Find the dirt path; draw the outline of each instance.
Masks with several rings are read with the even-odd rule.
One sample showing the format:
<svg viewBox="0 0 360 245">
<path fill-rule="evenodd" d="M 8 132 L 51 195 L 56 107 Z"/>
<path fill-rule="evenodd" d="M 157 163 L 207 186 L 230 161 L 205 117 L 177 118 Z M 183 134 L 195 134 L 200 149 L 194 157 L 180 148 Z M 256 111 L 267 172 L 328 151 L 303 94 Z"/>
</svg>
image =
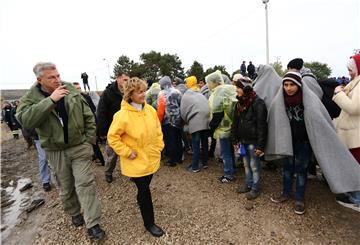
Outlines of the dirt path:
<svg viewBox="0 0 360 245">
<path fill-rule="evenodd" d="M 157 223 L 164 228 L 167 234 L 161 238 L 153 238 L 145 231 L 136 202 L 136 189 L 133 183 L 116 172 L 114 182 L 110 185 L 103 180 L 103 167 L 94 164 L 94 171 L 102 204 L 102 226 L 108 235 L 103 244 L 357 244 L 360 231 L 360 214 L 342 207 L 334 201 L 334 197 L 325 184 L 318 180 L 310 180 L 306 196 L 307 210 L 306 215 L 300 216 L 293 213 L 293 202 L 278 205 L 271 203 L 270 196 L 280 190 L 281 182 L 280 171 L 263 171 L 263 193 L 254 203 L 254 208 L 249 211 L 244 208 L 246 202 L 244 196 L 235 193 L 235 189 L 244 177 L 243 169 L 239 169 L 236 183 L 220 184 L 216 179 L 223 173 L 220 164 L 212 160 L 209 169 L 196 173 L 186 172 L 186 163 L 174 168 L 164 166 L 154 177 L 151 185 Z M 2 124 L 1 179 L 2 200 L 11 198 L 9 186 L 14 189 L 23 184 L 21 180 L 32 180 L 34 187 L 26 192 L 26 196 L 20 199 L 19 209 L 20 213 L 34 197 L 44 197 L 46 204 L 28 215 L 23 212 L 16 219 L 17 225 L 13 227 L 5 222 L 8 213 L 15 209 L 14 203 L 2 209 L 2 243 L 7 244 L 90 244 L 84 227 L 74 229 L 69 218 L 63 212 L 61 204 L 55 189 L 49 193 L 44 193 L 39 182 L 37 159 L 35 149 L 25 150 L 25 143 L 23 139 L 15 141 Z"/>
</svg>

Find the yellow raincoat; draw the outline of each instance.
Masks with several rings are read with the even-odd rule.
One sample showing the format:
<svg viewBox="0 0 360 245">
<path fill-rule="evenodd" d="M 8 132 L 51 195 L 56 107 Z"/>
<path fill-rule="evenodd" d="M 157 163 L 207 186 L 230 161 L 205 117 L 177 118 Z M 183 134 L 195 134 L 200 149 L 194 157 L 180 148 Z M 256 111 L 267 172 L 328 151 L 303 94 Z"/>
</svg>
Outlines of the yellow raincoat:
<svg viewBox="0 0 360 245">
<path fill-rule="evenodd" d="M 163 136 L 160 123 L 158 117 L 154 108 L 145 103 L 143 110 L 139 111 L 134 107 L 124 100 L 121 102 L 121 110 L 114 114 L 113 120 L 108 132 L 107 139 L 110 146 L 120 157 L 120 164 L 122 174 L 129 177 L 140 177 L 149 175 L 154 173 L 158 170 L 160 166 L 161 152 L 164 146 L 163 140 Z M 133 150 L 137 153 L 137 157 L 132 160 L 128 158 L 131 154 Z"/>
</svg>

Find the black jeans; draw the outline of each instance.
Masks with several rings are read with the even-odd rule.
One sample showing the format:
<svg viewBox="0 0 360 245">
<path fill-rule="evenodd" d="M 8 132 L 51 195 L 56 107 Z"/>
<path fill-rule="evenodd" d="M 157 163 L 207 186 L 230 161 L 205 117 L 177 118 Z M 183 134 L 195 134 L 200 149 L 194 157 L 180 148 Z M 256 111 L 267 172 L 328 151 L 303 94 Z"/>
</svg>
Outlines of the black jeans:
<svg viewBox="0 0 360 245">
<path fill-rule="evenodd" d="M 178 163 L 182 162 L 183 147 L 182 146 L 182 130 L 173 126 L 169 124 L 161 126 L 163 130 L 164 136 L 164 141 L 168 156 L 170 158 L 169 162 L 172 163 Z"/>
<path fill-rule="evenodd" d="M 152 199 L 150 189 L 149 187 L 152 179 L 152 173 L 151 175 L 140 177 L 133 177 L 132 179 L 136 185 L 138 189 L 137 200 L 141 213 L 145 227 L 148 227 L 154 224 L 154 215 Z"/>
<path fill-rule="evenodd" d="M 100 148 L 98 144 L 98 142 L 95 142 L 97 143 L 93 145 L 93 150 L 95 158 L 95 159 L 99 159 L 103 166 L 105 165 L 105 161 Z"/>
</svg>

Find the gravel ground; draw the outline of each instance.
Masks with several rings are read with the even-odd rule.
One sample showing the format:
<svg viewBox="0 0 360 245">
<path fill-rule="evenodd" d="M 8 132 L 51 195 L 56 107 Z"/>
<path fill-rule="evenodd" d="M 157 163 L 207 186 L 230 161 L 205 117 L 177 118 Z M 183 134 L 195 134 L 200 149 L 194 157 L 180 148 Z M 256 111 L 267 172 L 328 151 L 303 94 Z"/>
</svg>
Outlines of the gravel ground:
<svg viewBox="0 0 360 245">
<path fill-rule="evenodd" d="M 116 171 L 113 184 L 107 184 L 104 179 L 103 168 L 94 162 L 93 168 L 96 178 L 98 194 L 102 204 L 102 226 L 108 236 L 101 244 L 359 244 L 358 236 L 360 231 L 360 213 L 344 208 L 336 203 L 332 194 L 324 182 L 310 179 L 306 196 L 306 214 L 301 216 L 294 214 L 294 200 L 281 205 L 270 202 L 270 197 L 281 190 L 281 178 L 280 171 L 263 171 L 263 192 L 259 198 L 252 202 L 246 201 L 245 196 L 234 192 L 244 178 L 243 168 L 238 169 L 237 179 L 234 183 L 220 184 L 217 179 L 222 173 L 221 164 L 216 161 L 210 161 L 210 168 L 197 173 L 191 173 L 185 170 L 192 156 L 187 156 L 185 163 L 174 168 L 163 166 L 154 177 L 151 186 L 156 219 L 156 223 L 167 232 L 162 238 L 153 238 L 143 227 L 140 213 L 136 201 L 136 188 L 134 183 Z M 11 196 L 3 191 L 12 181 L 16 182 L 22 178 L 30 178 L 35 186 L 27 191 L 28 197 L 21 200 L 21 212 L 34 197 L 45 197 L 45 205 L 29 214 L 22 212 L 16 220 L 17 226 L 11 227 L 4 222 L 4 216 L 14 208 L 12 205 L 2 208 L 2 243 L 7 244 L 91 244 L 95 243 L 88 240 L 85 227 L 76 228 L 72 226 L 70 218 L 63 213 L 62 206 L 55 188 L 49 193 L 44 193 L 39 182 L 36 153 L 34 149 L 26 150 L 24 140 L 13 140 L 8 130 L 2 124 L 1 174 L 2 200 L 11 200 Z M 250 210 L 245 209 L 245 205 L 254 207 Z"/>
</svg>

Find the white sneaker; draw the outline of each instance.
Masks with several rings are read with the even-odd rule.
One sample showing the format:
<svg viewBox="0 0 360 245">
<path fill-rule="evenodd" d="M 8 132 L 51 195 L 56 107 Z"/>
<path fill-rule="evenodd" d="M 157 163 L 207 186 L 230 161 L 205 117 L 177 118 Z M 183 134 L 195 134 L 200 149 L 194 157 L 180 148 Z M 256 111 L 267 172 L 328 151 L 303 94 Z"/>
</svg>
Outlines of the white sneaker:
<svg viewBox="0 0 360 245">
<path fill-rule="evenodd" d="M 358 212 L 360 212 L 360 204 L 355 204 L 350 201 L 347 197 L 337 197 L 336 200 L 336 202 L 345 207 L 349 208 Z"/>
</svg>

